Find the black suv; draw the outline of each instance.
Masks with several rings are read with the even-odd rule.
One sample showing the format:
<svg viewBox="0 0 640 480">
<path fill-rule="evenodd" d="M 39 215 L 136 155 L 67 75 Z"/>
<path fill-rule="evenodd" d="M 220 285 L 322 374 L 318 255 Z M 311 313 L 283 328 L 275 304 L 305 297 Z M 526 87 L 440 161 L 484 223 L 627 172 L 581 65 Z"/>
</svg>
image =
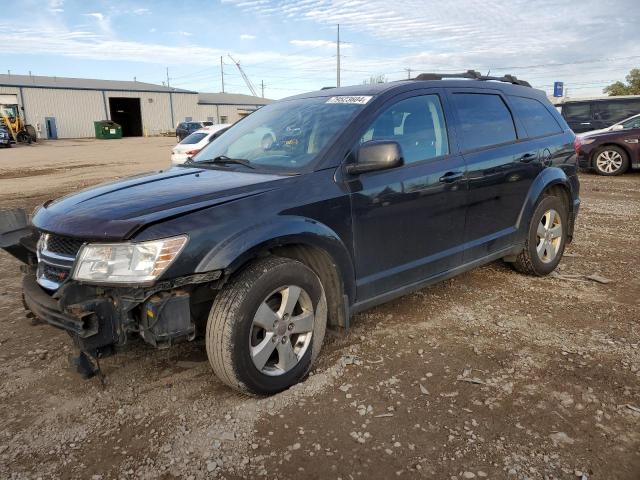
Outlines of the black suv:
<svg viewBox="0 0 640 480">
<path fill-rule="evenodd" d="M 239 122 L 182 166 L 98 186 L 45 204 L 35 211 L 29 224 L 22 210 L 3 213 L 1 246 L 26 263 L 23 287 L 26 307 L 40 319 L 70 332 L 86 363 L 113 352 L 137 335 L 158 348 L 204 335 L 210 364 L 218 377 L 232 387 L 257 394 L 277 393 L 304 378 L 321 348 L 326 327 L 347 328 L 352 314 L 489 262 L 502 258 L 523 273 L 545 276 L 556 268 L 572 235 L 579 204 L 574 135 L 543 93 L 512 77 L 490 78 L 477 75 L 465 80 L 423 75 L 414 80 L 325 90 L 292 97 L 264 107 Z"/>
<path fill-rule="evenodd" d="M 192 133 L 204 127 L 213 125 L 213 121 L 186 121 L 178 124 L 176 128 L 176 139 L 179 143 L 181 141 Z"/>
</svg>

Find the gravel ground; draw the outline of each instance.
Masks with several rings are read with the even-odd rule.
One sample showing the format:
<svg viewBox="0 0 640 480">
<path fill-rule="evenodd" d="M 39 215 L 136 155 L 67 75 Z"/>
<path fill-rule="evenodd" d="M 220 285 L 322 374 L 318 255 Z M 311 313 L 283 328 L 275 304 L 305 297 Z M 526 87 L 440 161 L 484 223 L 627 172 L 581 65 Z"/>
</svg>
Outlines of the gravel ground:
<svg viewBox="0 0 640 480">
<path fill-rule="evenodd" d="M 640 479 L 640 288 L 638 242 L 640 236 L 640 173 L 614 178 L 581 175 L 583 204 L 575 236 L 556 275 L 544 278 L 522 277 L 500 261 L 358 315 L 348 335 L 328 335 L 316 368 L 304 383 L 271 398 L 247 398 L 223 386 L 212 374 L 201 341 L 158 352 L 141 342 L 102 362 L 106 387 L 97 380 L 83 381 L 68 369 L 68 356 L 73 353 L 68 335 L 45 325 L 32 325 L 25 315 L 20 298 L 18 262 L 0 252 L 0 325 L 0 478 L 77 478 L 81 479 L 140 478 L 325 478 L 542 479 Z M 34 207 L 37 203 L 115 176 L 168 167 L 170 138 L 113 141 L 65 141 L 0 151 L 0 199 L 1 205 Z M 587 278 L 595 274 L 610 281 L 604 284 Z"/>
</svg>

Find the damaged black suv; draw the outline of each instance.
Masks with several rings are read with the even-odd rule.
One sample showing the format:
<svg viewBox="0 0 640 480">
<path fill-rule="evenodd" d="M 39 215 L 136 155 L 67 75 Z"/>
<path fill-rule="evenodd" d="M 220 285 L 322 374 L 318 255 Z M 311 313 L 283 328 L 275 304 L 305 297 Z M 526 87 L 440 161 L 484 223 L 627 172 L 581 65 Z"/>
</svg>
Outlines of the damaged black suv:
<svg viewBox="0 0 640 480">
<path fill-rule="evenodd" d="M 326 327 L 347 329 L 353 313 L 499 258 L 528 274 L 546 275 L 556 267 L 571 236 L 579 206 L 574 134 L 541 92 L 510 76 L 489 79 L 470 71 L 457 80 L 426 74 L 409 81 L 325 90 L 293 97 L 268 105 L 239 122 L 186 163 L 166 171 L 136 176 L 88 189 L 42 205 L 29 218 L 22 210 L 3 211 L 0 220 L 0 246 L 25 263 L 23 286 L 25 307 L 41 320 L 69 332 L 85 363 L 116 352 L 137 335 L 153 346 L 163 348 L 204 335 L 208 357 L 215 374 L 229 386 L 259 395 L 281 391 L 304 378 L 321 348 Z"/>
</svg>

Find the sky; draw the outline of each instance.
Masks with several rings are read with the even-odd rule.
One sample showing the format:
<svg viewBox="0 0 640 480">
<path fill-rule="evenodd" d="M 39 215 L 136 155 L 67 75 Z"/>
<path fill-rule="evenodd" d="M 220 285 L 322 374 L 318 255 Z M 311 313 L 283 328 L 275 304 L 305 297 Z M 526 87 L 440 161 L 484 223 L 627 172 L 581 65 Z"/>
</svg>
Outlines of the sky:
<svg viewBox="0 0 640 480">
<path fill-rule="evenodd" d="M 250 94 L 232 58 L 239 62 L 259 94 L 274 99 L 336 85 L 337 25 L 341 28 L 341 85 L 361 84 L 372 77 L 382 76 L 389 82 L 422 72 L 460 72 L 470 69 L 493 75 L 512 73 L 551 94 L 554 81 L 563 81 L 569 97 L 601 96 L 603 86 L 622 79 L 632 67 L 640 67 L 640 4 L 639 0 L 552 0 L 447 0 L 194 0 L 190 1 L 22 0 L 19 8 L 4 7 L 1 18 L 0 73 L 25 74 L 141 81 L 159 84 L 167 81 L 167 67 L 171 86 L 190 90 L 221 92 L 221 56 L 226 92 Z"/>
</svg>

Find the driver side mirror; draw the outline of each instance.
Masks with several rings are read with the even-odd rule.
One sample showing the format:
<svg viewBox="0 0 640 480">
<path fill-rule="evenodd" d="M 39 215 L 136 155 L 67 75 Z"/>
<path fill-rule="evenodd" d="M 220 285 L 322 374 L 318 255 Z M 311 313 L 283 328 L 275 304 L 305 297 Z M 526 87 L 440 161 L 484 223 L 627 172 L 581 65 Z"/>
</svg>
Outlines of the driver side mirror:
<svg viewBox="0 0 640 480">
<path fill-rule="evenodd" d="M 402 149 L 399 143 L 394 141 L 380 140 L 382 141 L 369 141 L 361 145 L 356 152 L 356 162 L 346 166 L 347 173 L 354 175 L 368 172 L 388 169 L 401 166 L 404 164 Z"/>
</svg>

